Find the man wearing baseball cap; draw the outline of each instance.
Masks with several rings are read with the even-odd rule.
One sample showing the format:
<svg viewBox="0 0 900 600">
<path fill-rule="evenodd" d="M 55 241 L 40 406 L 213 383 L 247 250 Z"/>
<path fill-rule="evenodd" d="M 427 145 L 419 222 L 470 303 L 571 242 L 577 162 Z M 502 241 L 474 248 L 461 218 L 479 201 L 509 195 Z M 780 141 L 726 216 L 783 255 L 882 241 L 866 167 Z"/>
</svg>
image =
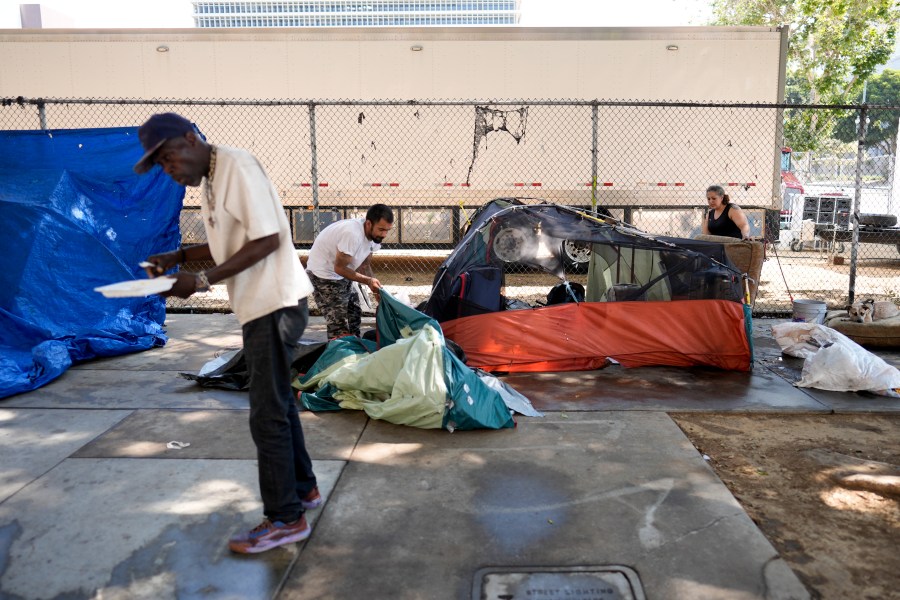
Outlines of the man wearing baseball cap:
<svg viewBox="0 0 900 600">
<path fill-rule="evenodd" d="M 307 538 L 312 533 L 303 513 L 322 504 L 290 385 L 292 352 L 308 324 L 307 296 L 313 291 L 311 284 L 295 252 L 287 220 L 279 196 L 258 160 L 245 150 L 208 144 L 190 121 L 172 112 L 152 115 L 139 129 L 139 138 L 145 152 L 133 169 L 142 174 L 159 165 L 168 176 L 184 186 L 202 186 L 201 214 L 209 243 L 186 247 L 149 257 L 149 275 L 157 276 L 182 263 L 213 260 L 215 268 L 197 273 L 180 270 L 172 276 L 177 279 L 168 293 L 185 299 L 196 292 L 207 292 L 213 283 L 225 283 L 231 306 L 242 327 L 243 349 L 250 377 L 250 432 L 257 448 L 260 489 L 265 517 L 260 525 L 229 540 L 230 550 L 241 553 L 256 553 Z"/>
</svg>

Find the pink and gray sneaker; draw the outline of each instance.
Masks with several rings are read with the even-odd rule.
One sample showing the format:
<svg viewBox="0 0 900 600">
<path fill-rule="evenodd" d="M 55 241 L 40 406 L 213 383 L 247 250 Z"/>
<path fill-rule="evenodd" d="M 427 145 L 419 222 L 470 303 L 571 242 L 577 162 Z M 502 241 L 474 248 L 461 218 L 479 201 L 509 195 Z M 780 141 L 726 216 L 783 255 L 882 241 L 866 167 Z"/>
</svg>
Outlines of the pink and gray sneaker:
<svg viewBox="0 0 900 600">
<path fill-rule="evenodd" d="M 322 496 L 321 496 L 317 486 L 316 486 L 304 497 L 300 499 L 301 505 L 305 511 L 319 507 L 323 502 Z"/>
<path fill-rule="evenodd" d="M 266 518 L 260 525 L 248 531 L 229 539 L 229 548 L 234 552 L 246 554 L 260 553 L 280 546 L 305 540 L 311 533 L 311 528 L 307 523 L 305 517 L 301 515 L 299 519 L 292 523 L 285 523 L 278 521 L 273 522 Z"/>
</svg>

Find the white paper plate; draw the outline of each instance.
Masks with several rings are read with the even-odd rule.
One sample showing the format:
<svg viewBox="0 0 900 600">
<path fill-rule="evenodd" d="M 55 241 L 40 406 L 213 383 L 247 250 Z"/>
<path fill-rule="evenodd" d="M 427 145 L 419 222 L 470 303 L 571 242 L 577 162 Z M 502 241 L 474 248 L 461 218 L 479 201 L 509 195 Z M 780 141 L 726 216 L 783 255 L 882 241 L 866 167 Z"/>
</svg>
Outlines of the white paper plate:
<svg viewBox="0 0 900 600">
<path fill-rule="evenodd" d="M 129 297 L 141 297 L 165 292 L 170 290 L 176 281 L 175 278 L 165 277 L 159 277 L 150 279 L 142 279 L 126 281 L 95 288 L 94 290 L 101 293 L 106 297 L 112 298 Z"/>
</svg>

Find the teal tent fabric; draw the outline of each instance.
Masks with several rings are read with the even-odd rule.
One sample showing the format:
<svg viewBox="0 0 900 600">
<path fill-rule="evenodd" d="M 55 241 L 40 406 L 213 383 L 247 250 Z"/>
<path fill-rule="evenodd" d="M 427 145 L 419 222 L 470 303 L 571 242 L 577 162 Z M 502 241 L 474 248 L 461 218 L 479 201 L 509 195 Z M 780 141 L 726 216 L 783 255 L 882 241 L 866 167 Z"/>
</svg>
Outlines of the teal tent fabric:
<svg viewBox="0 0 900 600">
<path fill-rule="evenodd" d="M 753 368 L 753 359 L 754 355 L 753 336 L 752 305 L 746 302 L 743 306 L 746 336 L 748 341 L 750 353 L 750 367 Z"/>
<path fill-rule="evenodd" d="M 433 319 L 402 304 L 383 289 L 375 321 L 379 348 L 372 353 L 358 338 L 346 337 L 333 341 L 309 372 L 295 380 L 294 384 L 300 391 L 300 405 L 309 410 L 333 410 L 335 406 L 365 411 L 370 417 L 395 423 L 425 428 L 443 428 L 447 430 L 494 429 L 513 427 L 515 422 L 501 395 L 486 384 L 447 348 L 440 327 Z"/>
<path fill-rule="evenodd" d="M 313 412 L 321 412 L 338 411 L 343 410 L 339 403 L 334 397 L 339 391 L 337 387 L 330 383 L 324 383 L 318 390 L 311 392 L 300 392 L 299 399 L 303 408 Z"/>
</svg>

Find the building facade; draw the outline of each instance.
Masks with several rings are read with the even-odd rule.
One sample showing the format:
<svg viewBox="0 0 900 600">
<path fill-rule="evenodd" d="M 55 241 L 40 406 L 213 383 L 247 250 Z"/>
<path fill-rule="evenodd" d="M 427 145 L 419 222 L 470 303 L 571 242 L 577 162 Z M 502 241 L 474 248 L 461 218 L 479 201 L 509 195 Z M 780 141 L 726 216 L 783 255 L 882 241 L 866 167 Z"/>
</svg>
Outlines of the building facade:
<svg viewBox="0 0 900 600">
<path fill-rule="evenodd" d="M 299 0 L 291 1 L 269 0 L 257 1 L 199 0 L 193 2 L 195 26 L 199 28 L 258 28 L 281 27 L 379 27 L 466 26 L 485 25 L 506 26 L 519 24 L 521 16 L 521 0 Z"/>
</svg>

